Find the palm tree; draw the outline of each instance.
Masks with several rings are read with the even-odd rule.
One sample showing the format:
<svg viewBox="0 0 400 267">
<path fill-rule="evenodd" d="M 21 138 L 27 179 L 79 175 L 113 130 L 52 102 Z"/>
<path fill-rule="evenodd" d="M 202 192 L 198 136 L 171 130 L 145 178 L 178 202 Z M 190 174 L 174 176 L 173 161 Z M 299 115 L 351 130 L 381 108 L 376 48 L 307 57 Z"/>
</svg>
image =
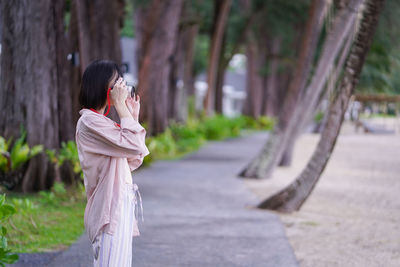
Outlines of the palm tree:
<svg viewBox="0 0 400 267">
<path fill-rule="evenodd" d="M 253 159 L 239 175 L 239 176 L 251 178 L 268 178 L 276 167 L 280 162 L 285 151 L 297 136 L 307 117 L 309 117 L 317 103 L 320 95 L 328 78 L 331 67 L 333 65 L 354 25 L 355 17 L 353 10 L 358 10 L 362 0 L 349 0 L 346 6 L 338 10 L 332 23 L 332 29 L 328 34 L 325 40 L 323 48 L 313 75 L 308 86 L 294 90 L 297 87 L 293 86 L 287 94 L 282 112 L 278 124 L 258 155 Z M 303 68 L 307 68 L 306 64 Z M 301 84 L 301 79 L 298 80 Z"/>
<path fill-rule="evenodd" d="M 372 41 L 384 0 L 367 0 L 364 9 L 360 25 L 357 31 L 355 39 L 349 55 L 347 59 L 341 83 L 329 108 L 328 113 L 328 119 L 322 132 L 320 140 L 312 157 L 305 168 L 297 178 L 288 186 L 276 194 L 263 201 L 258 207 L 268 209 L 272 209 L 287 212 L 298 210 L 311 193 L 319 179 L 327 163 L 334 148 L 348 104 L 350 98 L 359 79 L 364 62 Z"/>
</svg>

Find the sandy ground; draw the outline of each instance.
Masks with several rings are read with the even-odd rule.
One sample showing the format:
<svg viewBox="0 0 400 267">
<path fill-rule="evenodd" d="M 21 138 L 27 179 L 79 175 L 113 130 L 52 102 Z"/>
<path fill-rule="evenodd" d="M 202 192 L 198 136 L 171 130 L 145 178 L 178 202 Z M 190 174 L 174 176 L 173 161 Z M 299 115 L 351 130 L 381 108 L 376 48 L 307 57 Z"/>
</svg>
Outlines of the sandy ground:
<svg viewBox="0 0 400 267">
<path fill-rule="evenodd" d="M 288 237 L 295 251 L 296 256 L 301 266 L 400 266 L 400 134 L 382 135 L 373 134 L 355 133 L 354 128 L 347 122 L 343 127 L 330 161 L 315 189 L 300 211 L 290 214 L 279 214 L 282 221 L 285 225 Z M 293 165 L 288 168 L 278 168 L 271 179 L 258 181 L 254 180 L 246 180 L 247 185 L 261 200 L 290 183 L 306 164 L 318 141 L 319 136 L 311 134 L 303 134 L 296 145 Z M 393 120 L 384 123 L 389 128 L 398 127 L 400 124 Z"/>
</svg>

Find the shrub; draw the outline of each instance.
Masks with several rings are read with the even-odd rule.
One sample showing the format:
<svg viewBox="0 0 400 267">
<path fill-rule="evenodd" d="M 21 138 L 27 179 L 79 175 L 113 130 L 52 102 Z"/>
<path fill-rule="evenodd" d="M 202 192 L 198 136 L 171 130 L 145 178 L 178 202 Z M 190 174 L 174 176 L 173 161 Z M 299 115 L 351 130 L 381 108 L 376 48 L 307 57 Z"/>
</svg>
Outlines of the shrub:
<svg viewBox="0 0 400 267">
<path fill-rule="evenodd" d="M 70 140 L 70 141 L 61 143 L 61 148 L 58 156 L 56 152 L 56 151 L 52 149 L 46 149 L 46 153 L 50 161 L 58 167 L 62 166 L 63 164 L 68 162 L 72 164 L 73 171 L 74 173 L 79 175 L 82 180 L 83 178 L 83 174 L 80 163 L 78 151 L 77 146 L 75 141 Z M 78 179 L 80 178 L 75 178 Z"/>
<path fill-rule="evenodd" d="M 170 128 L 173 137 L 176 143 L 177 149 L 180 152 L 185 152 L 195 150 L 197 149 L 204 143 L 205 139 L 200 128 L 198 123 L 191 119 L 188 119 L 188 123 L 186 125 L 177 123 L 171 123 L 169 128 Z"/>
<path fill-rule="evenodd" d="M 6 188 L 11 189 L 16 185 L 17 185 L 22 178 L 23 177 L 24 169 L 29 160 L 38 154 L 43 151 L 43 145 L 36 145 L 31 148 L 28 145 L 26 141 L 26 130 L 21 126 L 21 135 L 15 142 L 10 150 L 10 145 L 12 141 L 12 137 L 6 142 L 5 138 L 0 136 L 0 181 Z"/>
<path fill-rule="evenodd" d="M 272 130 L 275 124 L 275 120 L 273 118 L 266 116 L 260 116 L 257 118 L 257 122 L 259 126 L 259 129 L 268 130 Z"/>
<path fill-rule="evenodd" d="M 0 195 L 0 229 L 1 227 L 0 236 L 0 264 L 1 266 L 5 266 L 5 264 L 10 264 L 14 263 L 18 260 L 19 256 L 11 251 L 12 250 L 8 248 L 7 238 L 6 237 L 7 233 L 7 229 L 4 225 L 5 221 L 11 217 L 12 215 L 16 213 L 16 210 L 14 206 L 9 204 L 5 204 L 5 195 L 3 194 L 4 195 Z"/>
</svg>

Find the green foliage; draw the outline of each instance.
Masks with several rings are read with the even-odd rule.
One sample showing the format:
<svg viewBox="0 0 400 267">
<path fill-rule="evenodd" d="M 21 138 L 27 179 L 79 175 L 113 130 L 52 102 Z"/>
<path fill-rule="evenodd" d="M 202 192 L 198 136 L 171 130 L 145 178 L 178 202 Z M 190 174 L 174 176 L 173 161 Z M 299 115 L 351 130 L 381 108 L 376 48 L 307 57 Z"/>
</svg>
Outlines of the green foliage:
<svg viewBox="0 0 400 267">
<path fill-rule="evenodd" d="M 65 186 L 62 182 L 55 182 L 53 186 L 51 190 L 52 191 L 41 191 L 38 193 L 40 197 L 39 200 L 42 204 L 51 205 L 53 206 L 58 205 L 63 196 L 67 193 Z"/>
<path fill-rule="evenodd" d="M 400 59 L 399 55 L 400 29 L 398 26 L 400 23 L 400 2 L 396 0 L 389 0 L 386 1 L 375 32 L 373 42 L 367 56 L 366 61 L 363 67 L 359 83 L 356 89 L 358 93 L 375 93 L 396 94 L 400 94 Z"/>
<path fill-rule="evenodd" d="M 15 206 L 17 213 L 13 217 L 8 219 L 5 223 L 8 229 L 8 234 L 10 239 L 9 245 L 12 250 L 22 253 L 43 252 L 65 249 L 76 240 L 84 231 L 83 218 L 86 200 L 84 192 L 75 188 L 65 189 L 63 183 L 56 183 L 50 191 L 45 191 L 35 194 L 22 194 L 9 192 L 7 202 Z"/>
<path fill-rule="evenodd" d="M 208 64 L 208 57 L 210 42 L 209 37 L 206 35 L 200 34 L 196 36 L 195 45 L 195 52 L 194 57 L 193 68 L 194 76 L 196 76 L 206 69 L 206 68 Z"/>
<path fill-rule="evenodd" d="M 135 35 L 135 30 L 133 24 L 133 4 L 131 0 L 126 0 L 128 1 L 123 1 L 125 2 L 124 11 L 124 21 L 123 26 L 121 30 L 121 36 L 123 36 L 133 38 Z"/>
<path fill-rule="evenodd" d="M 323 120 L 324 116 L 324 112 L 320 111 L 321 112 L 317 112 L 314 117 L 314 121 L 315 123 L 319 123 Z"/>
<path fill-rule="evenodd" d="M 26 130 L 21 126 L 21 135 L 15 142 L 10 151 L 9 149 L 12 141 L 12 137 L 6 142 L 5 138 L 0 136 L 0 171 L 5 173 L 10 171 L 15 170 L 22 166 L 22 165 L 38 154 L 43 151 L 43 145 L 36 145 L 30 148 L 26 142 Z M 7 157 L 8 155 L 11 162 L 11 166 L 9 166 L 9 162 Z"/>
<path fill-rule="evenodd" d="M 40 197 L 40 202 L 44 203 L 42 204 L 55 205 L 56 203 L 56 201 L 55 196 L 53 192 L 41 191 L 40 190 L 39 194 L 41 198 Z"/>
<path fill-rule="evenodd" d="M 390 76 L 392 61 L 388 50 L 386 50 L 382 44 L 375 40 L 372 44 L 366 59 L 365 65 L 363 68 L 359 83 L 358 91 L 372 93 L 389 93 L 393 91 L 392 81 Z"/>
<path fill-rule="evenodd" d="M 267 36 L 270 38 L 275 37 L 273 38 L 279 37 L 282 41 L 280 50 L 281 57 L 286 61 L 290 58 L 294 57 L 296 52 L 293 48 L 293 42 L 295 40 L 297 33 L 301 27 L 306 21 L 310 5 L 310 1 L 306 0 L 291 1 L 271 0 L 253 0 L 253 13 L 256 15 L 253 28 L 257 36 Z"/>
<path fill-rule="evenodd" d="M 5 266 L 5 264 L 10 264 L 14 263 L 18 260 L 19 256 L 16 254 L 11 252 L 13 250 L 8 247 L 7 237 L 6 236 L 8 231 L 6 227 L 3 225 L 5 225 L 5 221 L 9 219 L 12 215 L 14 215 L 17 211 L 13 205 L 7 204 L 5 202 L 5 195 L 3 194 L 4 195 L 0 195 L 0 229 L 1 227 L 0 236 L 0 266 Z"/>
<path fill-rule="evenodd" d="M 234 136 L 238 136 L 242 121 L 237 119 L 230 119 L 222 115 L 218 114 L 214 116 L 209 118 L 204 121 L 202 125 L 203 129 L 203 133 L 206 139 L 211 140 L 220 140 L 226 137 Z"/>
<path fill-rule="evenodd" d="M 173 138 L 171 130 L 168 127 L 164 132 L 160 134 L 155 137 L 147 137 L 146 140 L 146 144 L 148 148 L 151 152 L 149 156 L 145 157 L 147 158 L 151 155 L 152 160 L 153 159 L 164 158 L 170 158 L 176 155 L 177 150 L 177 146 L 175 141 Z"/>
<path fill-rule="evenodd" d="M 61 166 L 65 161 L 69 161 L 72 164 L 74 173 L 79 174 L 81 174 L 81 178 L 82 176 L 82 170 L 80 164 L 79 155 L 77 147 L 75 141 L 70 140 L 70 141 L 61 143 L 61 148 L 59 154 L 58 156 L 56 152 L 57 151 L 50 149 L 46 149 L 46 153 L 51 162 L 59 166 Z"/>
<path fill-rule="evenodd" d="M 82 171 L 80 165 L 80 163 L 78 151 L 76 143 L 71 140 L 66 143 L 62 141 L 61 148 L 59 158 L 61 165 L 65 160 L 69 160 L 73 165 L 73 171 L 76 173 L 81 173 Z"/>
<path fill-rule="evenodd" d="M 189 118 L 186 125 L 175 123 L 171 123 L 170 127 L 171 131 L 173 137 L 176 142 L 177 150 L 180 152 L 187 152 L 191 151 L 196 150 L 205 142 L 205 139 L 200 131 L 200 127 L 198 121 Z"/>
</svg>

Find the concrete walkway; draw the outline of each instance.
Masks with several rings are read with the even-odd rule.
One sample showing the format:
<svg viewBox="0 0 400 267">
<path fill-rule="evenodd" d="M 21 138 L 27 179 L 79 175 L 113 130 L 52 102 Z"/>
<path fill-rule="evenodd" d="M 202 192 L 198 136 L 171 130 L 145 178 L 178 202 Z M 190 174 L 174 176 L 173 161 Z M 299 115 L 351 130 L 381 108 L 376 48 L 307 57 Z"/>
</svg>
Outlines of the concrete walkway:
<svg viewBox="0 0 400 267">
<path fill-rule="evenodd" d="M 134 238 L 133 266 L 149 266 L 153 267 L 180 266 L 299 266 L 285 234 L 283 226 L 277 216 L 271 213 L 252 208 L 258 202 L 256 196 L 246 188 L 243 180 L 235 176 L 258 151 L 267 138 L 267 133 L 263 132 L 248 134 L 244 131 L 241 137 L 228 139 L 218 142 L 209 142 L 198 151 L 178 161 L 157 161 L 151 167 L 141 169 L 134 173 L 133 179 L 138 185 L 142 196 L 144 212 L 144 222 L 139 221 L 140 236 Z M 48 262 L 46 266 L 92 266 L 92 251 L 88 240 L 85 234 L 65 252 L 55 254 Z M 30 266 L 26 260 L 24 266 Z M 21 257 L 21 265 L 25 258 Z"/>
</svg>

